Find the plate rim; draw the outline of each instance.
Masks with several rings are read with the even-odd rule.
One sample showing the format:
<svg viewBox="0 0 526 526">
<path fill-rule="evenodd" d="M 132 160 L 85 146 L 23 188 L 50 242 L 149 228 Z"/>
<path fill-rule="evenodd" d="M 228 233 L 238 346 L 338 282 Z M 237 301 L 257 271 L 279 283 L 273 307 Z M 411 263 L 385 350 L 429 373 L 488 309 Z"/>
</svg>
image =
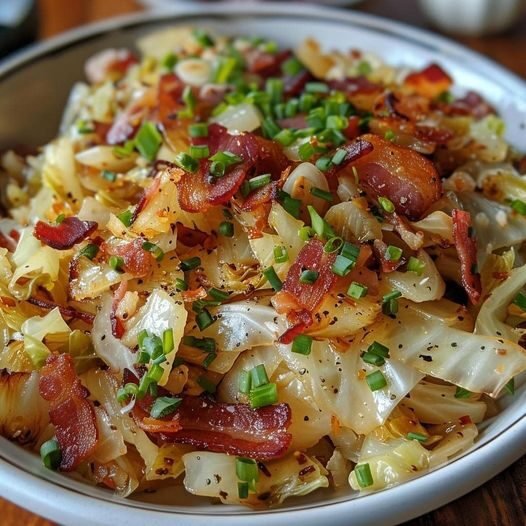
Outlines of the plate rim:
<svg viewBox="0 0 526 526">
<path fill-rule="evenodd" d="M 456 499 L 487 481 L 524 454 L 522 445 L 526 439 L 526 415 L 522 414 L 502 432 L 479 447 L 443 467 L 411 481 L 367 497 L 317 505 L 303 509 L 275 510 L 265 513 L 238 513 L 217 515 L 182 511 L 162 511 L 126 507 L 124 502 L 100 499 L 51 482 L 14 465 L 0 458 L 0 494 L 19 505 L 30 508 L 47 517 L 65 524 L 111 524 L 127 509 L 133 509 L 133 517 L 127 518 L 128 524 L 167 524 L 177 518 L 195 526 L 207 524 L 212 517 L 217 525 L 237 524 L 251 516 L 251 523 L 257 526 L 266 524 L 271 516 L 275 524 L 287 524 L 292 520 L 305 522 L 306 526 L 319 524 L 329 513 L 334 513 L 333 524 L 347 524 L 348 511 L 353 513 L 355 526 L 373 521 L 383 520 L 382 524 L 392 524 L 410 519 Z M 196 15 L 204 18 L 255 16 L 295 16 L 301 8 L 301 17 L 328 22 L 346 22 L 376 31 L 382 31 L 404 40 L 438 51 L 443 55 L 466 61 L 468 70 L 481 74 L 485 71 L 498 75 L 500 84 L 505 84 L 511 90 L 525 90 L 525 81 L 499 64 L 440 35 L 374 15 L 331 7 L 279 2 L 261 4 L 207 4 L 205 8 L 201 5 L 183 4 L 146 13 L 142 12 L 112 18 L 77 28 L 31 46 L 0 62 L 0 80 L 37 60 L 83 41 L 111 31 L 163 21 L 169 16 L 174 22 L 189 15 Z M 437 482 L 444 481 L 444 469 L 450 476 L 446 487 L 440 488 L 440 495 L 433 494 Z M 77 510 L 86 510 L 97 508 L 97 516 L 89 515 L 80 518 Z M 432 495 L 431 499 L 421 499 L 415 505 L 415 495 Z M 465 474 L 476 470 L 478 476 L 472 475 L 467 483 L 464 478 Z M 411 502 L 410 510 L 403 509 L 403 502 Z"/>
</svg>

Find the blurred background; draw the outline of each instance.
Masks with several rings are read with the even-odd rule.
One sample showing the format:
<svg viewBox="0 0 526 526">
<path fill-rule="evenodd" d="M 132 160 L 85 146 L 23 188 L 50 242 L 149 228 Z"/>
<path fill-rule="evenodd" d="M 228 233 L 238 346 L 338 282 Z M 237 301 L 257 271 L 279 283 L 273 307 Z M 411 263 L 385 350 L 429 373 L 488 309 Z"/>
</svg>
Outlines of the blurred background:
<svg viewBox="0 0 526 526">
<path fill-rule="evenodd" d="M 526 78 L 526 0 L 317 0 L 311 0 L 311 3 L 336 5 L 346 8 L 375 14 L 448 35 L 455 40 L 492 58 L 521 76 Z M 37 39 L 47 38 L 65 30 L 111 16 L 147 9 L 158 9 L 168 5 L 179 5 L 186 3 L 181 0 L 0 0 L 0 58 Z M 206 0 L 196 1 L 191 3 L 201 3 L 206 10 Z"/>
</svg>

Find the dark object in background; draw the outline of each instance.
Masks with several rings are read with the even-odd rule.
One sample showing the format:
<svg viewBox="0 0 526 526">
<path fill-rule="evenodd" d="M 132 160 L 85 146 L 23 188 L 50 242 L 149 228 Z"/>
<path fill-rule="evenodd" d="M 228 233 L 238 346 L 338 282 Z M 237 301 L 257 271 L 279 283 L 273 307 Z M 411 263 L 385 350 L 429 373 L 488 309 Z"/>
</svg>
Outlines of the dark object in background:
<svg viewBox="0 0 526 526">
<path fill-rule="evenodd" d="M 32 0 L 2 0 L 0 3 L 0 58 L 4 57 L 10 53 L 33 42 L 37 38 L 38 24 L 38 17 L 36 1 Z"/>
</svg>

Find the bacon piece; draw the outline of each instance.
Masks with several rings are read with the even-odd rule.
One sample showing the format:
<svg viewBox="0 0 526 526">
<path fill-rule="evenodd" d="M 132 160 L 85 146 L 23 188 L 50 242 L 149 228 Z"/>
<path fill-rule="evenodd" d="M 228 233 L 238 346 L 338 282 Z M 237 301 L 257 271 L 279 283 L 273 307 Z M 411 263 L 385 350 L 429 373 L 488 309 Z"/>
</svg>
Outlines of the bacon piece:
<svg viewBox="0 0 526 526">
<path fill-rule="evenodd" d="M 196 229 L 189 228 L 180 223 L 177 223 L 177 240 L 187 246 L 187 247 L 204 246 L 205 242 L 209 237 L 209 234 Z"/>
<path fill-rule="evenodd" d="M 480 119 L 490 114 L 495 114 L 494 108 L 483 99 L 477 92 L 469 91 L 463 98 L 457 99 L 450 103 L 439 103 L 438 108 L 448 115 L 471 115 L 476 119 Z"/>
<path fill-rule="evenodd" d="M 158 420 L 149 418 L 150 407 L 153 401 L 152 397 L 148 396 L 137 402 L 132 413 L 139 426 L 143 428 L 161 443 L 178 443 L 189 444 L 199 449 L 265 460 L 269 460 L 282 457 L 286 453 L 293 437 L 287 431 L 291 421 L 291 411 L 289 405 L 284 403 L 253 409 L 247 404 L 230 404 L 217 402 L 209 398 L 190 396 L 183 396 L 181 404 L 171 416 Z"/>
<path fill-rule="evenodd" d="M 294 97 L 301 95 L 305 87 L 306 83 L 315 80 L 315 77 L 307 70 L 303 70 L 295 75 L 284 78 L 284 95 Z"/>
<path fill-rule="evenodd" d="M 418 219 L 441 196 L 442 188 L 439 175 L 433 163 L 423 156 L 413 150 L 397 146 L 382 138 L 371 134 L 367 134 L 359 138 L 373 146 L 373 150 L 352 163 L 352 166 L 356 168 L 361 185 L 371 199 L 376 199 L 381 196 L 389 198 L 395 206 L 397 212 L 405 215 L 412 219 Z"/>
<path fill-rule="evenodd" d="M 431 64 L 419 72 L 410 73 L 404 80 L 404 86 L 410 89 L 410 91 L 429 98 L 435 98 L 450 88 L 453 82 L 450 76 L 437 64 Z"/>
<path fill-rule="evenodd" d="M 343 80 L 332 80 L 327 83 L 334 90 L 343 91 L 349 94 L 373 94 L 377 92 L 380 92 L 384 89 L 378 84 L 373 83 L 364 76 L 360 76 L 356 77 L 348 77 Z"/>
<path fill-rule="evenodd" d="M 109 77 L 119 77 L 123 76 L 131 65 L 138 63 L 138 59 L 128 49 L 107 49 L 93 55 L 86 61 L 85 68 L 85 73 L 87 78 L 90 83 L 98 83 L 103 82 Z"/>
<path fill-rule="evenodd" d="M 481 285 L 480 276 L 476 271 L 477 251 L 476 240 L 470 236 L 471 222 L 471 217 L 469 212 L 457 209 L 453 209 L 452 213 L 453 225 L 453 237 L 455 246 L 459 257 L 461 270 L 461 278 L 462 284 L 472 304 L 478 304 L 481 294 Z"/>
<path fill-rule="evenodd" d="M 102 247 L 103 251 L 107 254 L 121 257 L 124 263 L 123 266 L 125 271 L 135 277 L 146 277 L 151 271 L 154 265 L 152 254 L 142 248 L 143 243 L 143 239 L 138 238 L 133 241 L 122 244 L 112 244 L 104 243 Z"/>
<path fill-rule="evenodd" d="M 76 244 L 84 240 L 97 229 L 98 225 L 95 221 L 83 221 L 74 216 L 65 218 L 59 225 L 51 225 L 42 221 L 38 221 L 34 229 L 34 236 L 47 245 L 58 250 L 66 250 L 71 248 Z"/>
<path fill-rule="evenodd" d="M 281 72 L 281 66 L 283 62 L 292 56 L 292 52 L 289 50 L 283 50 L 275 54 L 265 52 L 258 50 L 253 50 L 247 54 L 246 58 L 248 71 L 264 78 L 272 76 L 279 76 Z"/>
<path fill-rule="evenodd" d="M 350 143 L 344 145 L 337 149 L 342 149 L 346 151 L 346 155 L 339 165 L 333 166 L 326 171 L 325 174 L 330 183 L 332 181 L 337 181 L 336 176 L 348 165 L 353 162 L 354 162 L 373 151 L 373 145 L 368 141 L 360 137 L 360 138 Z"/>
<path fill-rule="evenodd" d="M 71 307 L 66 307 L 62 306 L 50 301 L 38 298 L 30 297 L 27 301 L 32 304 L 38 307 L 49 310 L 53 309 L 58 307 L 60 312 L 63 317 L 70 318 L 79 319 L 89 324 L 92 324 L 95 316 L 89 313 L 78 311 Z"/>
<path fill-rule="evenodd" d="M 209 134 L 207 142 L 211 156 L 219 151 L 227 151 L 239 156 L 243 161 L 231 167 L 223 177 L 215 178 L 209 175 L 210 161 L 201 161 L 199 169 L 196 173 L 185 173 L 177 184 L 179 192 L 179 204 L 184 210 L 192 212 L 204 212 L 212 206 L 226 203 L 233 197 L 249 173 L 270 173 L 274 179 L 279 177 L 288 162 L 281 150 L 279 145 L 250 133 L 246 133 L 238 135 L 230 135 L 225 128 L 217 124 L 211 124 L 209 128 Z"/>
<path fill-rule="evenodd" d="M 91 402 L 87 400 L 88 392 L 82 385 L 76 374 L 71 356 L 66 354 L 50 355 L 41 371 L 39 386 L 40 395 L 50 403 L 49 417 L 55 428 L 56 436 L 60 446 L 62 454 L 60 468 L 64 471 L 73 471 L 83 462 L 87 460 L 96 448 L 98 440 L 98 433 L 94 408 Z"/>
</svg>

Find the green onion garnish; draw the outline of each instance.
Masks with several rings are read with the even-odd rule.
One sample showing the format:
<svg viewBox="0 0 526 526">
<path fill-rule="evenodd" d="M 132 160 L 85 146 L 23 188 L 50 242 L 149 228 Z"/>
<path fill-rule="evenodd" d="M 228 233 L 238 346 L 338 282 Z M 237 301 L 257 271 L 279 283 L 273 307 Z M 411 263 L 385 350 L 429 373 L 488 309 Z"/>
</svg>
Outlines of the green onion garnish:
<svg viewBox="0 0 526 526">
<path fill-rule="evenodd" d="M 201 264 L 201 260 L 198 256 L 190 258 L 181 261 L 180 266 L 181 270 L 185 271 L 189 271 L 194 269 L 200 266 Z"/>
<path fill-rule="evenodd" d="M 313 238 L 316 234 L 313 228 L 308 226 L 302 226 L 298 231 L 298 235 L 302 240 L 306 242 Z"/>
<path fill-rule="evenodd" d="M 277 104 L 282 101 L 284 85 L 282 80 L 277 78 L 269 78 L 266 82 L 265 89 L 269 97 L 271 104 Z"/>
<path fill-rule="evenodd" d="M 269 381 L 264 364 L 260 364 L 250 370 L 251 383 L 252 389 L 269 383 Z"/>
<path fill-rule="evenodd" d="M 231 222 L 225 221 L 220 223 L 218 231 L 219 231 L 219 234 L 225 237 L 230 237 L 230 238 L 234 236 L 234 224 Z"/>
<path fill-rule="evenodd" d="M 202 375 L 197 378 L 197 382 L 200 387 L 206 392 L 212 394 L 216 392 L 217 387 L 215 383 L 205 376 L 203 375 Z"/>
<path fill-rule="evenodd" d="M 329 129 L 342 130 L 348 127 L 348 118 L 338 115 L 328 115 L 324 126 Z"/>
<path fill-rule="evenodd" d="M 111 256 L 108 261 L 109 266 L 113 269 L 118 271 L 122 271 L 122 268 L 124 264 L 124 261 L 122 257 L 116 256 Z"/>
<path fill-rule="evenodd" d="M 176 278 L 175 281 L 175 283 L 176 291 L 180 291 L 179 292 L 188 290 L 188 285 L 186 281 L 180 278 Z"/>
<path fill-rule="evenodd" d="M 312 341 L 313 341 L 311 337 L 307 335 L 298 335 L 293 339 L 291 351 L 294 353 L 305 355 L 309 355 L 311 353 L 312 345 Z"/>
<path fill-rule="evenodd" d="M 519 307 L 521 310 L 526 311 L 526 296 L 523 292 L 519 292 L 516 296 L 513 301 L 513 304 Z"/>
<path fill-rule="evenodd" d="M 110 182 L 115 182 L 117 177 L 117 175 L 115 172 L 107 170 L 102 170 L 101 174 L 102 178 Z"/>
<path fill-rule="evenodd" d="M 409 259 L 407 266 L 407 271 L 413 272 L 420 276 L 423 272 L 426 265 L 425 262 L 415 257 L 411 256 Z"/>
<path fill-rule="evenodd" d="M 158 364 L 152 364 L 147 373 L 147 377 L 153 382 L 158 383 L 162 377 L 162 376 L 164 372 L 163 368 Z"/>
<path fill-rule="evenodd" d="M 169 415 L 174 412 L 180 406 L 182 402 L 182 398 L 162 397 L 158 397 L 154 402 L 151 408 L 150 413 L 150 417 L 157 419 L 165 417 Z"/>
<path fill-rule="evenodd" d="M 211 174 L 215 177 L 219 178 L 224 176 L 226 169 L 226 168 L 225 164 L 219 161 L 213 161 L 210 166 L 209 170 Z"/>
<path fill-rule="evenodd" d="M 191 87 L 188 84 L 184 89 L 182 95 L 182 99 L 185 104 L 185 109 L 180 111 L 180 115 L 185 118 L 189 118 L 193 116 L 195 107 L 197 103 L 197 101 Z"/>
<path fill-rule="evenodd" d="M 243 161 L 241 157 L 235 154 L 228 151 L 218 151 L 208 159 L 211 161 L 217 161 L 223 163 L 227 167 L 234 165 Z"/>
<path fill-rule="evenodd" d="M 311 94 L 307 93 L 303 93 L 300 98 L 299 103 L 299 108 L 301 112 L 309 112 L 316 102 L 316 98 Z"/>
<path fill-rule="evenodd" d="M 239 382 L 238 387 L 240 392 L 244 394 L 248 394 L 250 390 L 251 386 L 251 376 L 249 372 L 245 370 L 242 370 L 239 376 Z"/>
<path fill-rule="evenodd" d="M 187 335 L 182 338 L 182 344 L 192 347 L 197 348 L 204 351 L 208 353 L 215 352 L 216 350 L 216 341 L 212 338 L 207 337 L 199 338 L 189 335 Z"/>
<path fill-rule="evenodd" d="M 126 210 L 121 213 L 116 215 L 117 218 L 127 227 L 131 226 L 133 219 L 133 212 L 130 210 Z"/>
<path fill-rule="evenodd" d="M 275 121 L 270 118 L 265 118 L 261 125 L 262 132 L 265 137 L 270 139 L 274 139 L 281 130 L 281 129 Z"/>
<path fill-rule="evenodd" d="M 308 93 L 328 93 L 329 91 L 329 87 L 327 84 L 320 82 L 308 82 L 305 86 L 305 91 Z"/>
<path fill-rule="evenodd" d="M 135 147 L 135 141 L 131 140 L 129 140 L 122 146 L 115 146 L 112 151 L 115 156 L 119 158 L 124 158 L 130 156 L 133 151 Z"/>
<path fill-rule="evenodd" d="M 238 498 L 241 499 L 247 499 L 249 495 L 249 486 L 247 482 L 238 482 Z"/>
<path fill-rule="evenodd" d="M 406 436 L 408 440 L 416 440 L 419 442 L 426 442 L 428 438 L 427 436 L 420 433 L 414 432 L 408 432 Z"/>
<path fill-rule="evenodd" d="M 389 356 L 389 348 L 380 343 L 376 341 L 375 341 L 368 347 L 367 352 L 380 356 L 384 358 L 388 358 Z"/>
<path fill-rule="evenodd" d="M 327 171 L 331 166 L 331 161 L 330 157 L 320 157 L 316 162 L 315 164 L 318 169 L 323 172 Z"/>
<path fill-rule="evenodd" d="M 518 199 L 516 199 L 512 201 L 510 205 L 512 209 L 521 215 L 526 215 L 526 202 Z"/>
<path fill-rule="evenodd" d="M 214 323 L 214 319 L 210 313 L 207 309 L 202 309 L 196 316 L 196 322 L 200 330 L 202 331 Z"/>
<path fill-rule="evenodd" d="M 385 359 L 382 357 L 375 354 L 368 352 L 366 352 L 362 354 L 362 360 L 366 363 L 377 366 L 381 366 L 385 364 Z"/>
<path fill-rule="evenodd" d="M 197 170 L 199 166 L 199 162 L 190 155 L 184 152 L 181 152 L 175 156 L 174 161 L 175 164 L 185 171 L 193 173 Z"/>
<path fill-rule="evenodd" d="M 282 288 L 282 283 L 275 270 L 272 266 L 263 270 L 262 274 L 267 280 L 273 289 L 277 292 L 279 292 Z"/>
<path fill-rule="evenodd" d="M 288 59 L 282 63 L 281 68 L 284 74 L 289 76 L 293 76 L 301 72 L 304 68 L 301 62 L 297 58 L 293 57 Z"/>
<path fill-rule="evenodd" d="M 172 71 L 175 66 L 177 62 L 177 56 L 173 53 L 170 52 L 165 55 L 161 62 L 161 67 L 169 71 Z"/>
<path fill-rule="evenodd" d="M 201 364 L 203 368 L 208 369 L 208 368 L 217 357 L 217 354 L 214 352 L 210 352 L 212 353 L 208 353 L 206 357 L 204 359 Z"/>
<path fill-rule="evenodd" d="M 309 205 L 307 207 L 310 216 L 312 227 L 318 236 L 327 239 L 334 237 L 336 237 L 335 233 L 332 228 L 316 211 L 313 206 Z"/>
<path fill-rule="evenodd" d="M 386 259 L 387 259 L 391 261 L 399 261 L 403 253 L 402 249 L 398 247 L 391 245 L 389 245 L 386 250 L 386 255 L 385 253 Z"/>
<path fill-rule="evenodd" d="M 307 122 L 310 127 L 316 130 L 320 130 L 324 128 L 325 122 L 326 117 L 324 108 L 320 107 L 312 109 L 309 113 L 307 117 Z"/>
<path fill-rule="evenodd" d="M 83 256 L 86 257 L 91 260 L 97 255 L 99 251 L 99 247 L 97 245 L 93 244 L 88 244 L 80 250 L 79 255 L 79 256 Z"/>
<path fill-rule="evenodd" d="M 457 385 L 456 391 L 454 395 L 455 398 L 459 399 L 463 399 L 470 398 L 471 394 L 472 394 L 470 391 L 458 386 Z"/>
<path fill-rule="evenodd" d="M 298 155 L 302 161 L 309 161 L 311 158 L 315 153 L 315 148 L 310 142 L 306 142 L 306 143 L 301 144 L 298 149 Z"/>
<path fill-rule="evenodd" d="M 215 72 L 214 79 L 214 83 L 224 84 L 228 82 L 237 65 L 237 60 L 233 57 L 221 57 L 217 68 Z"/>
<path fill-rule="evenodd" d="M 348 296 L 349 296 L 355 299 L 359 299 L 366 296 L 369 288 L 357 282 L 352 282 L 347 291 Z"/>
<path fill-rule="evenodd" d="M 361 488 L 365 488 L 373 485 L 373 479 L 369 463 L 365 463 L 356 465 L 354 471 L 358 484 Z"/>
<path fill-rule="evenodd" d="M 157 245 L 153 243 L 149 242 L 143 242 L 142 248 L 147 251 L 151 253 L 155 258 L 157 261 L 161 261 L 163 259 L 164 255 L 164 251 Z"/>
<path fill-rule="evenodd" d="M 379 196 L 378 201 L 380 205 L 383 209 L 385 211 L 388 213 L 393 213 L 395 210 L 394 204 L 388 198 L 384 197 L 380 197 Z"/>
<path fill-rule="evenodd" d="M 302 204 L 301 200 L 293 198 L 286 191 L 280 190 L 278 194 L 278 198 L 284 209 L 292 216 L 297 219 L 300 215 L 301 205 Z"/>
<path fill-rule="evenodd" d="M 314 284 L 318 278 L 319 274 L 317 271 L 311 270 L 304 270 L 300 275 L 299 279 L 300 283 L 305 284 Z"/>
<path fill-rule="evenodd" d="M 324 246 L 324 252 L 327 253 L 333 253 L 338 251 L 342 248 L 343 244 L 344 243 L 342 238 L 340 237 L 333 237 L 328 240 Z"/>
<path fill-rule="evenodd" d="M 287 249 L 283 246 L 275 246 L 273 250 L 274 259 L 275 263 L 283 263 L 287 262 L 289 258 L 288 255 Z"/>
<path fill-rule="evenodd" d="M 387 302 L 394 299 L 397 299 L 402 296 L 402 293 L 399 291 L 394 290 L 384 295 L 382 299 L 383 302 Z"/>
<path fill-rule="evenodd" d="M 315 187 L 311 187 L 310 192 L 310 193 L 316 197 L 318 197 L 328 202 L 333 202 L 334 198 L 331 192 L 323 190 L 319 188 Z"/>
<path fill-rule="evenodd" d="M 136 396 L 138 391 L 138 385 L 134 383 L 128 383 L 118 389 L 117 394 L 117 401 L 120 403 L 127 403 L 129 399 Z"/>
<path fill-rule="evenodd" d="M 253 460 L 249 458 L 241 457 L 236 457 L 236 474 L 239 480 L 246 482 L 258 481 L 259 473 L 257 463 Z"/>
<path fill-rule="evenodd" d="M 384 135 L 384 138 L 389 141 L 394 141 L 396 138 L 396 134 L 391 130 L 387 130 Z"/>
<path fill-rule="evenodd" d="M 216 288 L 211 288 L 208 292 L 209 295 L 214 299 L 221 302 L 227 300 L 230 296 L 231 295 L 227 292 Z"/>
<path fill-rule="evenodd" d="M 291 145 L 296 139 L 294 132 L 289 129 L 283 129 L 277 133 L 273 138 L 274 140 L 278 142 L 282 145 L 286 147 Z"/>
<path fill-rule="evenodd" d="M 344 276 L 348 274 L 352 269 L 355 266 L 356 262 L 341 255 L 338 255 L 335 260 L 332 266 L 332 272 L 339 276 Z"/>
<path fill-rule="evenodd" d="M 164 355 L 166 355 L 173 351 L 174 347 L 174 344 L 173 329 L 169 328 L 171 329 L 167 329 L 163 332 L 162 339 L 162 343 L 163 351 Z"/>
<path fill-rule="evenodd" d="M 193 36 L 197 42 L 200 46 L 205 48 L 214 46 L 214 41 L 204 30 L 200 29 L 194 29 L 193 33 Z"/>
<path fill-rule="evenodd" d="M 515 393 L 515 382 L 514 378 L 512 378 L 505 384 L 504 388 L 507 393 L 511 395 L 514 395 Z"/>
<path fill-rule="evenodd" d="M 275 383 L 269 383 L 252 389 L 249 394 L 249 401 L 252 408 L 257 408 L 266 406 L 271 405 L 277 402 L 278 398 L 277 387 Z"/>
<path fill-rule="evenodd" d="M 393 291 L 383 296 L 382 303 L 382 312 L 386 315 L 393 315 L 397 314 L 398 310 L 398 299 L 402 294 L 398 291 Z"/>
<path fill-rule="evenodd" d="M 349 242 L 344 242 L 344 243 L 341 250 L 341 255 L 356 262 L 359 256 L 360 252 L 360 247 Z"/>
<path fill-rule="evenodd" d="M 84 120 L 78 120 L 76 124 L 77 130 L 79 134 L 86 134 L 93 133 L 94 131 L 92 124 Z"/>
<path fill-rule="evenodd" d="M 261 174 L 249 180 L 248 181 L 248 186 L 249 192 L 250 192 L 256 189 L 261 188 L 265 186 L 270 183 L 271 179 L 271 174 Z"/>
<path fill-rule="evenodd" d="M 162 135 L 158 131 L 154 123 L 150 122 L 144 122 L 135 137 L 135 146 L 142 156 L 150 162 L 155 160 L 158 151 L 163 141 Z"/>
<path fill-rule="evenodd" d="M 366 376 L 366 381 L 371 391 L 375 391 L 381 389 L 387 385 L 387 382 L 382 372 L 380 371 L 374 371 Z"/>
<path fill-rule="evenodd" d="M 193 123 L 195 124 L 190 124 L 188 127 L 188 132 L 191 138 L 200 138 L 207 137 L 208 135 L 208 125 L 205 123 Z"/>
<path fill-rule="evenodd" d="M 372 72 L 372 68 L 369 62 L 363 60 L 358 64 L 357 71 L 358 72 L 360 76 L 361 75 L 365 76 L 371 73 Z"/>
<path fill-rule="evenodd" d="M 189 155 L 195 159 L 201 159 L 208 158 L 210 154 L 208 145 L 191 145 L 189 148 Z"/>
<path fill-rule="evenodd" d="M 61 464 L 62 456 L 60 446 L 57 440 L 52 439 L 43 443 L 40 448 L 40 455 L 43 463 L 46 468 L 53 470 L 58 470 Z"/>
</svg>

